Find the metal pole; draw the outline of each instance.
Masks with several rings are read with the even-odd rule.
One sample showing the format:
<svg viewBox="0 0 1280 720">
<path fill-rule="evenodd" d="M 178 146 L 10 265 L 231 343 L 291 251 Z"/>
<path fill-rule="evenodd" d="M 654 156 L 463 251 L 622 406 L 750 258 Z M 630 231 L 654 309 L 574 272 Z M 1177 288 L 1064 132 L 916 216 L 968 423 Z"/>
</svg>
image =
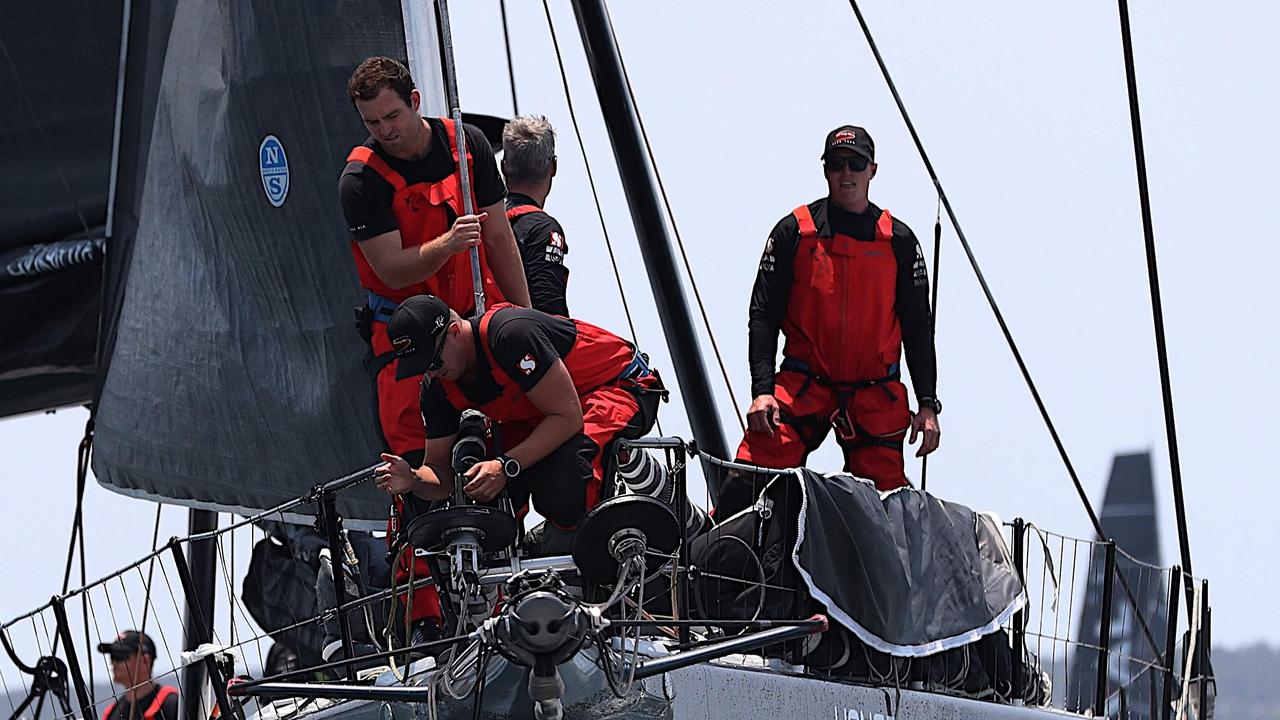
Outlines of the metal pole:
<svg viewBox="0 0 1280 720">
<path fill-rule="evenodd" d="M 720 642 L 646 661 L 636 668 L 634 677 L 638 680 L 669 672 L 737 652 L 748 652 L 765 646 L 786 642 L 806 636 L 826 631 L 829 627 L 828 619 L 820 614 L 809 618 L 810 624 L 775 628 L 761 632 L 731 638 Z"/>
<path fill-rule="evenodd" d="M 678 564 L 676 571 L 676 581 L 678 590 L 677 607 L 680 620 L 690 619 L 689 602 L 689 576 L 690 564 L 688 541 L 689 501 L 687 494 L 686 468 L 687 464 L 685 456 L 679 451 L 675 451 L 675 477 L 676 491 L 675 502 L 679 507 L 680 540 Z M 691 633 L 688 625 L 682 625 L 677 629 L 681 646 L 687 647 L 691 641 Z M 672 457 L 669 450 L 668 457 Z"/>
<path fill-rule="evenodd" d="M 169 542 L 185 600 L 183 650 L 191 651 L 212 639 L 212 610 L 215 598 L 216 558 L 216 541 L 212 538 L 191 542 L 189 561 L 178 540 L 174 538 Z M 183 668 L 181 678 L 181 694 L 183 713 L 187 720 L 206 720 L 203 711 L 204 685 L 208 676 L 204 663 L 192 663 Z M 192 508 L 189 512 L 189 534 L 194 535 L 214 531 L 217 527 L 217 513 Z"/>
<path fill-rule="evenodd" d="M 345 581 L 344 547 L 341 537 L 341 519 L 337 511 L 335 493 L 327 491 L 321 493 L 320 502 L 320 515 L 318 519 L 328 540 L 331 566 L 333 571 L 336 609 L 344 655 L 349 660 L 355 658 L 349 615 L 341 609 L 347 604 Z M 355 665 L 346 665 L 346 673 L 349 681 L 357 681 Z"/>
<path fill-rule="evenodd" d="M 1199 681 L 1198 690 L 1198 706 L 1196 715 L 1197 719 L 1208 717 L 1207 712 L 1207 691 L 1209 677 L 1208 673 L 1209 641 L 1209 608 L 1208 581 L 1203 579 L 1202 584 L 1201 617 L 1201 625 L 1197 645 L 1197 664 L 1198 668 L 1196 672 Z"/>
<path fill-rule="evenodd" d="M 607 129 L 637 234 L 646 268 L 693 432 L 700 446 L 716 457 L 729 458 L 727 445 L 692 321 L 689 307 L 678 269 L 639 127 L 635 106 L 628 92 L 620 58 L 603 0 L 573 0 L 573 5 Z M 719 474 L 712 465 L 702 462 L 708 490 L 713 501 L 718 497 Z"/>
<path fill-rule="evenodd" d="M 1106 709 L 1109 679 L 1109 655 L 1111 639 L 1111 623 L 1115 566 L 1115 542 L 1110 540 L 1105 543 L 1103 593 L 1099 634 L 1099 642 L 1097 678 L 1093 711 L 1095 717 L 1104 717 Z"/>
<path fill-rule="evenodd" d="M 94 708 L 89 696 L 80 667 L 67 616 L 63 599 L 57 596 L 53 596 L 51 603 L 55 616 L 58 635 L 62 641 L 68 669 L 80 704 L 84 720 L 94 720 L 95 716 Z"/>
<path fill-rule="evenodd" d="M 443 67 L 445 78 L 447 103 L 456 129 L 456 138 L 458 157 L 458 171 L 460 183 L 462 189 L 463 211 L 465 215 L 473 215 L 475 211 L 466 152 L 466 135 L 459 103 L 455 62 L 447 0 L 436 0 L 438 12 L 438 20 L 441 31 Z M 485 311 L 485 299 L 478 247 L 471 247 L 470 253 L 475 309 L 475 316 L 481 316 Z"/>
<path fill-rule="evenodd" d="M 1166 433 L 1182 566 L 1189 579 L 1193 574 L 1184 500 L 1162 308 L 1142 133 L 1127 0 L 1118 0 L 1124 58 L 1142 219 L 1158 362 L 1160 375 Z M 1185 590 L 1188 594 L 1188 618 L 1193 611 L 1191 600 L 1192 586 L 1189 582 Z"/>
<path fill-rule="evenodd" d="M 1179 597 L 1182 584 L 1181 579 L 1181 569 L 1178 565 L 1171 569 L 1169 589 L 1169 605 L 1167 615 L 1167 623 L 1165 657 L 1164 685 L 1162 695 L 1163 702 L 1160 716 L 1161 720 L 1170 720 L 1172 712 L 1173 689 L 1177 681 L 1175 671 Z"/>
<path fill-rule="evenodd" d="M 1017 705 L 1024 705 L 1025 690 L 1023 674 L 1026 612 L 1024 608 L 1018 610 L 1013 617 L 1012 638 L 1012 675 L 1011 684 L 1012 704 Z M 1025 521 L 1020 517 L 1013 520 L 1013 561 L 1016 573 L 1025 590 L 1024 568 L 1025 564 Z"/>
</svg>

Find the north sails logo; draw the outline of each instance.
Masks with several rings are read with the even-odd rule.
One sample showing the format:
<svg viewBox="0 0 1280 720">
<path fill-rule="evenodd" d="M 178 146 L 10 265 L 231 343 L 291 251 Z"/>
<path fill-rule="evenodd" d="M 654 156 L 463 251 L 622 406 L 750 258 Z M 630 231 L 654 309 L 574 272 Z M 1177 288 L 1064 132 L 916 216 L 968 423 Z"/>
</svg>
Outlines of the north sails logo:
<svg viewBox="0 0 1280 720">
<path fill-rule="evenodd" d="M 536 361 L 531 354 L 527 353 L 518 363 L 518 367 L 525 376 L 531 375 L 537 367 Z"/>
<path fill-rule="evenodd" d="M 411 337 L 407 336 L 400 336 L 392 340 L 396 355 L 401 356 L 414 352 L 413 341 Z"/>
<path fill-rule="evenodd" d="M 856 141 L 856 133 L 851 130 L 842 130 L 837 132 L 833 140 L 833 144 L 839 144 L 847 142 L 852 143 Z"/>
<path fill-rule="evenodd" d="M 287 158 L 283 147 L 279 139 L 273 135 L 268 135 L 263 140 L 259 149 L 260 174 L 265 194 L 270 204 L 274 207 L 280 208 L 287 198 L 289 187 L 289 171 Z"/>
</svg>

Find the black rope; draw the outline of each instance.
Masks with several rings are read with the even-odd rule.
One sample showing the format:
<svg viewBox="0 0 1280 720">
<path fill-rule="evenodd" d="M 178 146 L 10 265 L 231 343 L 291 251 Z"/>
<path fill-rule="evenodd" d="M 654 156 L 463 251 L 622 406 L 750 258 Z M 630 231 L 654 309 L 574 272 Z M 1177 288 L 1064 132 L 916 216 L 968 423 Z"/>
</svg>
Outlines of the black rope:
<svg viewBox="0 0 1280 720">
<path fill-rule="evenodd" d="M 939 197 L 935 218 L 934 233 L 934 273 L 930 301 L 932 329 L 931 340 L 936 336 L 940 263 L 940 250 L 942 233 L 941 216 L 941 197 Z M 927 470 L 929 458 L 927 454 L 922 460 L 921 471 L 921 491 L 927 491 Z"/>
<path fill-rule="evenodd" d="M 1164 324 L 1151 212 L 1133 52 L 1127 0 L 1118 0 L 1130 113 L 1150 291 L 1168 448 L 1182 566 L 1187 576 L 1192 576 L 1190 548 L 1183 491 Z M 1188 618 L 1194 612 L 1192 606 L 1192 586 L 1187 584 L 1188 601 L 1187 606 Z"/>
<path fill-rule="evenodd" d="M 610 238 L 582 136 L 578 124 L 560 48 L 548 0 L 543 0 L 543 6 L 558 66 L 567 107 L 583 161 L 602 233 L 609 256 L 633 344 L 639 347 L 639 341 L 627 299 L 613 246 Z M 660 418 L 656 422 L 659 435 L 663 435 Z"/>
<path fill-rule="evenodd" d="M 854 12 L 924 164 L 943 204 L 994 315 L 1039 411 L 1093 526 L 1099 538 L 1106 539 L 1101 523 L 1090 502 L 1044 403 L 981 270 L 937 175 L 893 81 L 856 1 L 850 0 L 850 4 Z"/>
<path fill-rule="evenodd" d="M 669 222 L 670 222 L 689 282 L 723 379 L 741 429 L 745 433 L 747 428 L 715 336 L 710 323 L 697 281 L 696 282 L 665 186 L 645 128 L 642 114 L 639 109 L 619 43 L 613 30 L 614 26 L 610 18 L 608 25 L 617 53 L 628 95 L 635 110 L 635 114 L 649 161 L 653 171 Z M 606 16 L 608 16 L 608 6 L 604 4 Z"/>
<path fill-rule="evenodd" d="M 511 47 L 508 24 L 508 19 L 505 0 L 499 0 L 500 11 L 510 88 L 511 93 L 512 109 L 513 116 L 519 115 L 519 110 L 514 72 L 513 57 Z"/>
<path fill-rule="evenodd" d="M 156 561 L 156 554 L 163 503 L 157 503 L 153 532 L 152 555 L 144 588 L 144 593 L 147 601 L 144 605 L 142 621 L 142 625 L 138 628 L 140 632 L 145 632 L 147 622 L 154 568 Z"/>
</svg>

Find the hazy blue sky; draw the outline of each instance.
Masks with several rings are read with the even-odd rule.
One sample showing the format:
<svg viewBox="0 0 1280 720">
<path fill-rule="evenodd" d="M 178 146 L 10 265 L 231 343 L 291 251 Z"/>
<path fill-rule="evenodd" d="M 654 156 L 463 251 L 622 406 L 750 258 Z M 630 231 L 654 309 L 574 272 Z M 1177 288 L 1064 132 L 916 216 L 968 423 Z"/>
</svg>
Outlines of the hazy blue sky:
<svg viewBox="0 0 1280 720">
<path fill-rule="evenodd" d="M 1091 497 L 1098 503 L 1113 453 L 1150 448 L 1155 453 L 1164 562 L 1175 562 L 1177 550 L 1116 7 L 1111 3 L 1025 3 L 1008 0 L 983 3 L 866 3 L 864 11 L 980 263 Z M 1280 259 L 1274 243 L 1276 82 L 1278 9 L 1269 3 L 1138 2 L 1131 8 L 1194 568 L 1211 579 L 1217 644 L 1238 645 L 1260 638 L 1277 643 L 1276 487 L 1270 461 L 1277 391 L 1271 270 Z M 789 209 L 826 193 L 818 159 L 823 134 L 845 121 L 862 125 L 875 137 L 880 168 L 870 195 L 917 231 L 932 266 L 936 196 L 846 3 L 830 2 L 615 2 L 610 9 L 663 177 L 741 407 L 749 402 L 745 326 L 748 294 L 767 231 Z M 1079 537 L 1090 536 L 1087 520 L 950 226 L 944 228 L 938 330 L 942 446 L 929 465 L 929 489 L 939 496 Z M 71 411 L 0 421 L 0 450 L 9 507 L 2 540 L 0 617 L 8 617 L 48 599 L 59 587 L 71 517 L 75 449 L 87 412 Z M 572 271 L 569 302 L 575 315 L 621 331 L 626 327 L 561 92 L 540 3 L 510 3 L 521 111 L 546 113 L 559 130 L 560 173 L 547 207 L 566 228 Z M 663 369 L 670 365 L 568 2 L 552 2 L 578 113 L 643 346 Z M 511 108 L 495 1 L 453 4 L 464 108 L 505 115 Z M 96 576 L 149 550 L 152 507 L 92 486 L 87 497 L 90 574 Z M 732 446 L 738 440 L 737 422 L 724 387 L 716 387 Z M 663 410 L 667 433 L 688 434 L 676 404 Z M 170 508 L 161 537 L 182 532 L 185 513 Z M 828 446 L 812 464 L 835 470 L 838 455 Z"/>
</svg>

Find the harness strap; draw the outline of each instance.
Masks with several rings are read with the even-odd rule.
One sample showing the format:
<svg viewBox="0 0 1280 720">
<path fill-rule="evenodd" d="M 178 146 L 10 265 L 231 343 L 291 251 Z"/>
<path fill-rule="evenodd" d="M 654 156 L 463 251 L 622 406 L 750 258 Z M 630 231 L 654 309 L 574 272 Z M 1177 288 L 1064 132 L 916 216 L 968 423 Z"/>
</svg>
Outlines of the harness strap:
<svg viewBox="0 0 1280 720">
<path fill-rule="evenodd" d="M 370 290 L 368 293 L 367 302 L 368 306 L 373 313 L 373 319 L 385 323 L 389 322 L 391 316 L 400 303 L 380 295 Z"/>
<path fill-rule="evenodd" d="M 360 146 L 351 150 L 347 157 L 348 162 L 360 162 L 371 169 L 391 185 L 396 192 L 403 190 L 407 185 L 405 178 L 398 172 L 392 169 L 388 163 L 371 148 L 366 146 Z"/>
<path fill-rule="evenodd" d="M 807 376 L 796 396 L 803 396 L 812 381 L 836 391 L 838 400 L 842 402 L 850 397 L 858 390 L 873 387 L 881 387 L 887 395 L 891 401 L 897 401 L 897 396 L 885 384 L 899 380 L 901 376 L 899 363 L 894 363 L 889 366 L 888 372 L 885 376 L 875 379 L 849 382 L 845 381 L 834 381 L 813 372 L 807 363 L 790 357 L 784 357 L 780 367 L 781 371 L 796 372 Z"/>
<path fill-rule="evenodd" d="M 506 215 L 509 222 L 513 221 L 519 217 L 528 214 L 542 211 L 542 209 L 534 205 L 520 205 L 506 210 Z"/>
</svg>

